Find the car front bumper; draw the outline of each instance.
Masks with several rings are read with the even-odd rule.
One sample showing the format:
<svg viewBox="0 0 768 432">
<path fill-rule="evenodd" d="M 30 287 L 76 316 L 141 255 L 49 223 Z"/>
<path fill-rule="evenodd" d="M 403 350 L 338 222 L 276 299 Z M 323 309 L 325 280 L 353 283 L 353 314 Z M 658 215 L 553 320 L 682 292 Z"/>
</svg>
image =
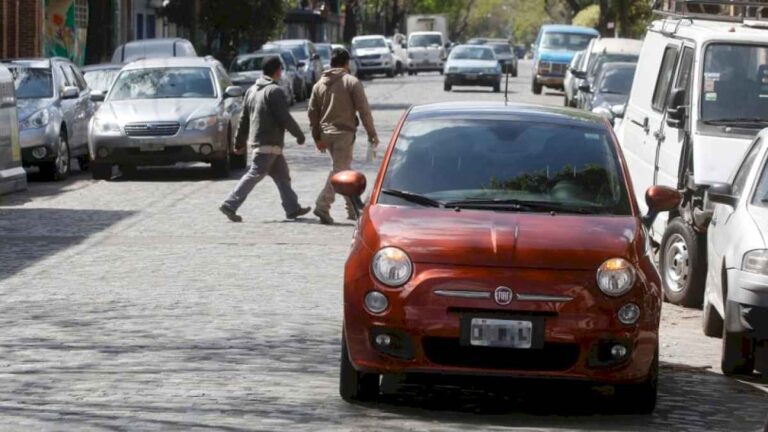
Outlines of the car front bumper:
<svg viewBox="0 0 768 432">
<path fill-rule="evenodd" d="M 564 80 L 564 75 L 547 75 L 537 74 L 535 77 L 536 82 L 542 85 L 549 87 L 563 88 Z"/>
<path fill-rule="evenodd" d="M 501 75 L 497 74 L 486 74 L 484 73 L 480 74 L 458 73 L 447 73 L 445 76 L 445 82 L 451 85 L 474 86 L 494 86 L 500 84 L 501 80 Z"/>
<path fill-rule="evenodd" d="M 415 59 L 407 59 L 407 66 L 410 71 L 442 71 L 444 66 L 444 61 L 440 60 L 438 61 Z"/>
<path fill-rule="evenodd" d="M 459 268 L 418 263 L 419 271 L 405 287 L 398 289 L 384 288 L 373 281 L 367 271 L 350 276 L 358 264 L 353 254 L 348 264 L 345 288 L 345 310 L 344 331 L 351 362 L 358 371 L 383 374 L 428 373 L 570 379 L 612 384 L 639 382 L 647 377 L 658 346 L 658 330 L 661 299 L 657 282 L 650 282 L 657 288 L 650 290 L 639 282 L 632 292 L 619 299 L 609 298 L 597 290 L 594 271 L 551 272 L 517 269 Z M 543 335 L 543 344 L 539 348 L 521 349 L 477 347 L 465 344 L 467 327 L 461 323 L 474 317 L 531 320 Z M 514 280 L 513 292 L 571 297 L 571 300 L 516 300 L 507 306 L 498 306 L 493 299 L 493 290 Z M 389 308 L 381 314 L 371 314 L 363 307 L 363 297 L 373 289 L 383 292 L 389 300 Z M 633 325 L 623 325 L 616 317 L 618 307 L 632 301 L 641 307 L 640 320 Z M 438 296 L 437 290 L 462 290 L 487 292 L 487 299 Z M 610 356 L 610 347 L 620 344 L 627 348 L 627 356 L 617 360 Z M 388 334 L 392 340 L 391 347 L 380 347 L 375 340 L 379 334 Z"/>
<path fill-rule="evenodd" d="M 47 126 L 39 128 L 19 130 L 19 139 L 22 155 L 22 161 L 24 166 L 35 165 L 41 163 L 54 161 L 57 150 L 57 146 L 59 142 L 59 133 L 51 122 Z M 43 146 L 46 150 L 45 156 L 41 158 L 37 158 L 33 156 L 33 150 Z"/>
<path fill-rule="evenodd" d="M 728 281 L 728 289 L 726 306 L 726 327 L 733 332 L 745 332 L 761 339 L 768 339 L 768 276 L 751 273 L 736 269 L 732 269 L 727 271 Z"/>
</svg>

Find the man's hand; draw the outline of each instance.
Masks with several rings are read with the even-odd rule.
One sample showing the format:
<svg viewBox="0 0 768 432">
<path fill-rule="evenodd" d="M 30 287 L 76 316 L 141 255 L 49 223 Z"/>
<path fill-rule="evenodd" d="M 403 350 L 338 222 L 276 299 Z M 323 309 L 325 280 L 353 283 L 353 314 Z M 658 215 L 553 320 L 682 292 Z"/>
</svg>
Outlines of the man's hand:
<svg viewBox="0 0 768 432">
<path fill-rule="evenodd" d="M 233 150 L 233 154 L 238 155 L 242 155 L 246 153 L 247 149 L 246 147 L 242 147 L 240 148 L 236 148 Z"/>
<path fill-rule="evenodd" d="M 380 142 L 378 137 L 372 137 L 374 138 L 369 138 L 369 142 L 370 146 L 375 147 L 379 147 L 377 146 L 381 143 Z"/>
<path fill-rule="evenodd" d="M 297 144 L 300 145 L 304 145 L 306 141 L 306 138 L 302 136 L 303 137 L 297 138 Z"/>
<path fill-rule="evenodd" d="M 325 153 L 327 149 L 327 144 L 322 141 L 317 141 L 315 145 L 316 145 L 317 150 L 322 153 Z"/>
</svg>

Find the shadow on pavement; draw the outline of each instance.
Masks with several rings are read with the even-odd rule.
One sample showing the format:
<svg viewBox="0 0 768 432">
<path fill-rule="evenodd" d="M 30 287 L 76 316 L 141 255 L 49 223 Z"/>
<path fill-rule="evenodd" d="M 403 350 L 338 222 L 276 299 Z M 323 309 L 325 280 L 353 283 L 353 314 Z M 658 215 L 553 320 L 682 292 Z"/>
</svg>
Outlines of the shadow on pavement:
<svg viewBox="0 0 768 432">
<path fill-rule="evenodd" d="M 131 173 L 122 173 L 118 176 L 113 178 L 112 181 L 117 182 L 164 182 L 197 181 L 225 180 L 238 178 L 243 174 L 245 170 L 231 170 L 230 175 L 226 178 L 219 178 L 215 177 L 209 165 L 205 164 L 181 164 L 175 166 L 153 167 L 142 167 Z"/>
<path fill-rule="evenodd" d="M 7 278 L 45 258 L 79 244 L 92 235 L 106 229 L 120 221 L 131 216 L 135 212 L 123 211 L 85 210 L 41 208 L 0 208 L 0 264 L 0 281 Z"/>
</svg>

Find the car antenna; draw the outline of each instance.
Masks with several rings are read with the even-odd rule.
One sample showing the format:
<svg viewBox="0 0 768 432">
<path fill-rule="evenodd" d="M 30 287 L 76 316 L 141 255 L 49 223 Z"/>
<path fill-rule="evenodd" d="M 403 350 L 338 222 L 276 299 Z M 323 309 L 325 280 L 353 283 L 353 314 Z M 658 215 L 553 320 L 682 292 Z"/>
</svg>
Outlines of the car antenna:
<svg viewBox="0 0 768 432">
<path fill-rule="evenodd" d="M 505 89 L 504 93 L 505 101 L 505 105 L 508 105 L 508 91 L 509 77 L 509 73 L 507 69 L 507 73 L 505 75 Z"/>
</svg>

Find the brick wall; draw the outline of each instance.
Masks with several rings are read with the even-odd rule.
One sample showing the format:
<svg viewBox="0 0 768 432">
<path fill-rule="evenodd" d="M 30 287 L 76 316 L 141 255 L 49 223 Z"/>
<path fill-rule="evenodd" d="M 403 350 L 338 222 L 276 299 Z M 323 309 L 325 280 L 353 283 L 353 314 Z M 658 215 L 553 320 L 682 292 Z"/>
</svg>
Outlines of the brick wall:
<svg viewBox="0 0 768 432">
<path fill-rule="evenodd" d="M 42 0 L 4 0 L 0 0 L 0 54 L 1 58 L 34 57 L 41 56 L 41 48 L 44 29 L 42 27 Z"/>
</svg>

